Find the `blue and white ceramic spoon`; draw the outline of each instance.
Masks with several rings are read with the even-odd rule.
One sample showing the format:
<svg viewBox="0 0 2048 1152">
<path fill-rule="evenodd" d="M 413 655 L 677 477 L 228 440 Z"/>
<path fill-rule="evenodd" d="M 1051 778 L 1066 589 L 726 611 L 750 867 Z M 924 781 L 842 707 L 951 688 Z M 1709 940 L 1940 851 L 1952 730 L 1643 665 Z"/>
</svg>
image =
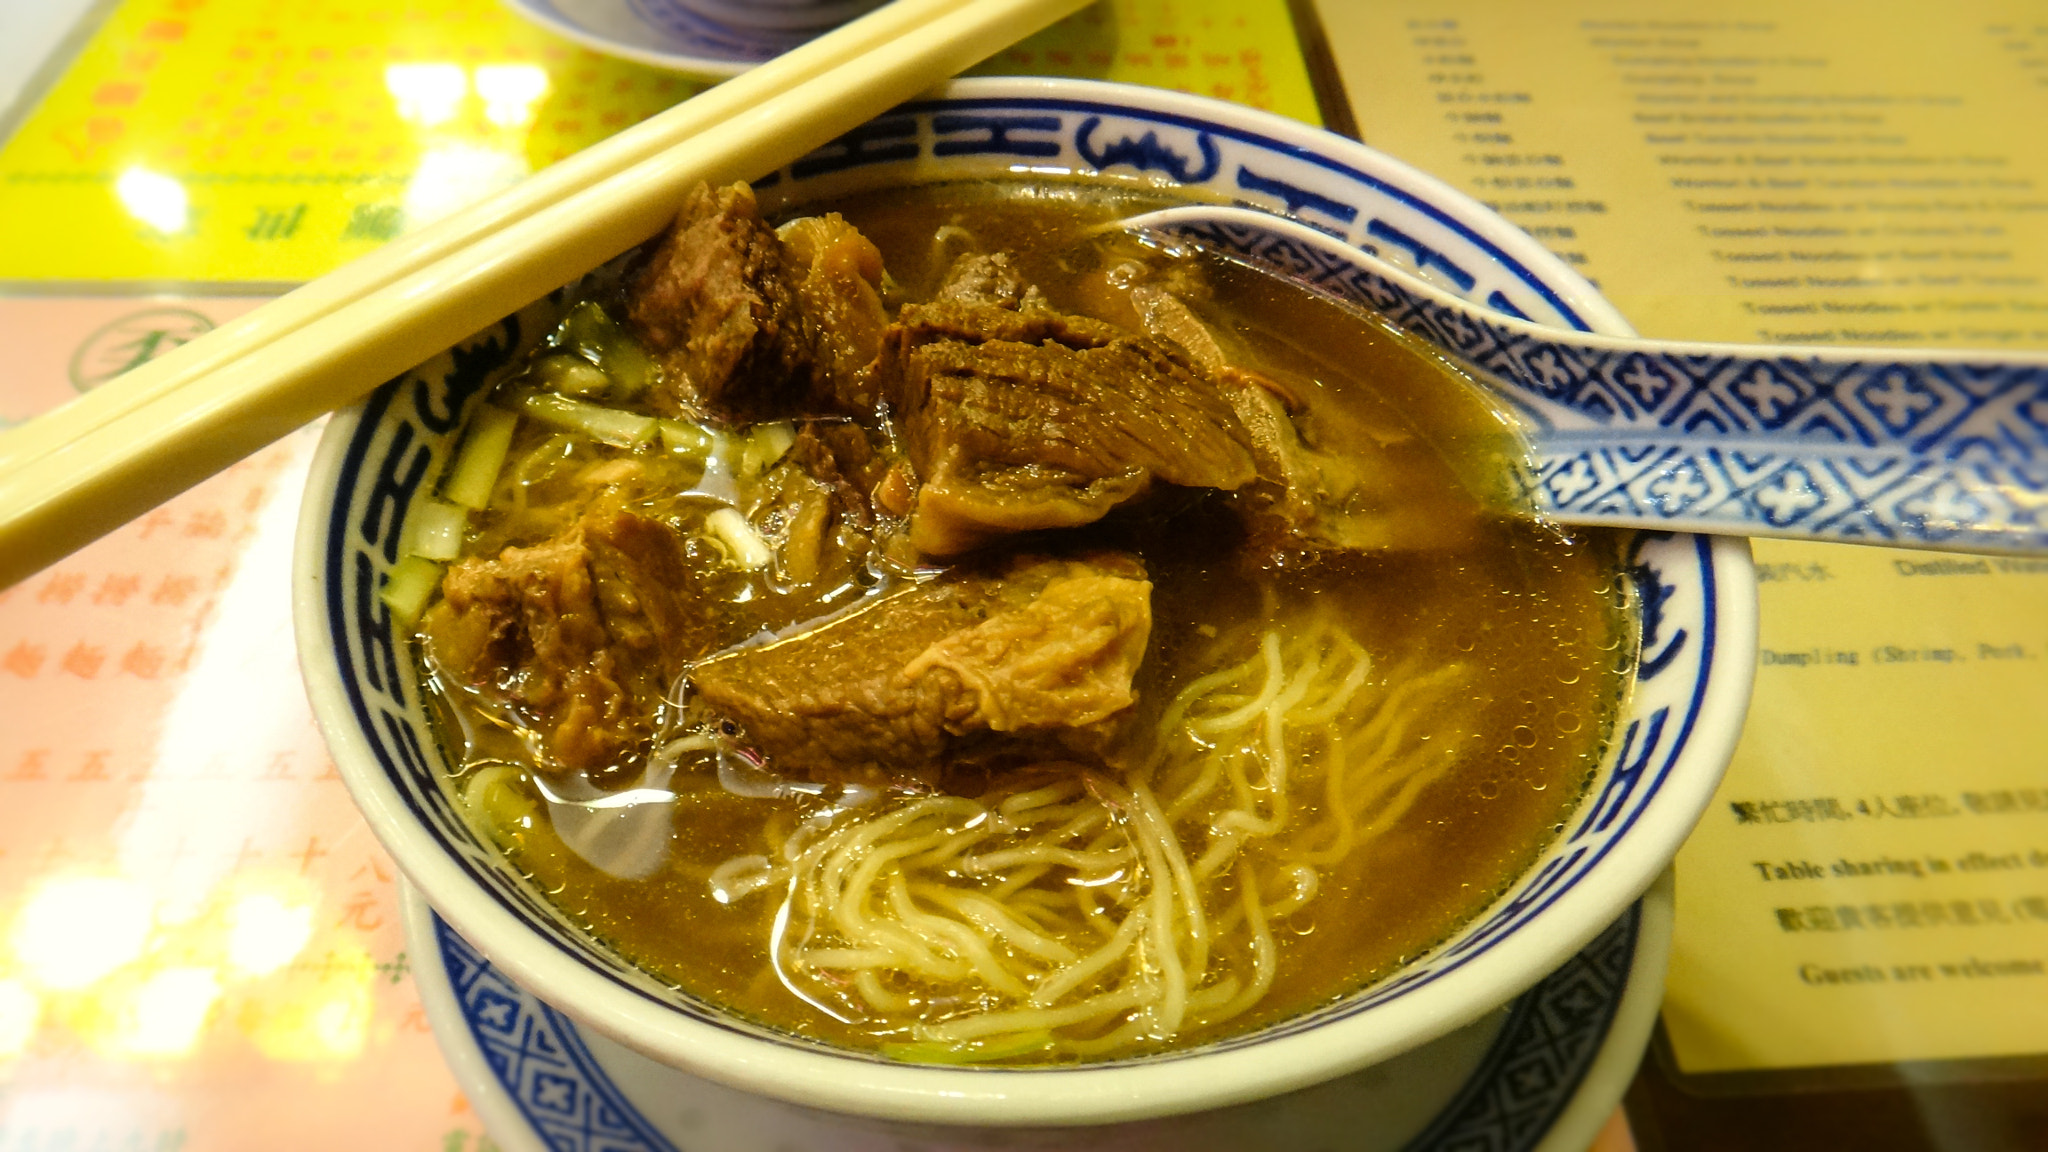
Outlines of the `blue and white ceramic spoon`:
<svg viewBox="0 0 2048 1152">
<path fill-rule="evenodd" d="M 1537 461 L 1537 503 L 1559 522 L 1643 526 L 1678 531 L 1826 539 L 1904 547 L 1989 552 L 2048 552 L 2048 356 L 1853 348 L 1803 348 L 1645 340 L 1569 331 L 1531 323 L 1499 297 L 1482 307 L 1427 281 L 1428 260 L 1417 261 L 1422 275 L 1295 221 L 1243 207 L 1191 206 L 1145 214 L 1124 222 L 1131 229 L 1184 240 L 1308 281 L 1329 294 L 1371 309 L 1464 362 L 1522 417 Z"/>
</svg>

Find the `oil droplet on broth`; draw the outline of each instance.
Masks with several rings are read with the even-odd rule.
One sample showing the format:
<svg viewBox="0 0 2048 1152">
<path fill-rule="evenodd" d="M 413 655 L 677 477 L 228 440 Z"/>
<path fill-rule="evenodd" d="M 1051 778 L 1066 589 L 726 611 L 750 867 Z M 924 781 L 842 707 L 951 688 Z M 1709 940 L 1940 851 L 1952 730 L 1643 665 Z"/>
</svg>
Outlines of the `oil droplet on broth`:
<svg viewBox="0 0 2048 1152">
<path fill-rule="evenodd" d="M 1555 715 L 1555 725 L 1560 733 L 1569 734 L 1579 731 L 1583 725 L 1583 720 L 1577 713 L 1569 711 L 1561 711 Z"/>
<path fill-rule="evenodd" d="M 1522 748 L 1530 748 L 1535 746 L 1538 738 L 1533 728 L 1526 724 L 1517 726 L 1510 732 L 1510 738 L 1512 743 Z"/>
<path fill-rule="evenodd" d="M 1454 638 L 1453 643 L 1459 652 L 1472 652 L 1476 646 L 1476 639 L 1469 634 L 1460 634 Z"/>
<path fill-rule="evenodd" d="M 1479 781 L 1476 790 L 1480 798 L 1490 800 L 1498 796 L 1500 792 L 1500 785 L 1498 781 L 1490 778 Z M 1515 750 L 1518 757 L 1520 750 Z"/>
</svg>

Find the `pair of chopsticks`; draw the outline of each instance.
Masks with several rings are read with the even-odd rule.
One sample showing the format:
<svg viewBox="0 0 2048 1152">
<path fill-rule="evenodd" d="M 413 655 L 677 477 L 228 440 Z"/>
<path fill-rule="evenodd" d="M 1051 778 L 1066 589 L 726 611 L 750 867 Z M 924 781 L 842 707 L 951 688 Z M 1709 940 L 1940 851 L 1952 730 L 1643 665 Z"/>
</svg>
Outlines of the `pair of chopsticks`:
<svg viewBox="0 0 2048 1152">
<path fill-rule="evenodd" d="M 281 297 L 0 437 L 0 586 L 5 588 L 324 413 L 352 402 L 380 384 L 661 231 L 690 186 L 761 177 L 1084 5 L 1087 0 L 895 0 L 881 8 L 577 154 L 506 190 Z"/>
</svg>

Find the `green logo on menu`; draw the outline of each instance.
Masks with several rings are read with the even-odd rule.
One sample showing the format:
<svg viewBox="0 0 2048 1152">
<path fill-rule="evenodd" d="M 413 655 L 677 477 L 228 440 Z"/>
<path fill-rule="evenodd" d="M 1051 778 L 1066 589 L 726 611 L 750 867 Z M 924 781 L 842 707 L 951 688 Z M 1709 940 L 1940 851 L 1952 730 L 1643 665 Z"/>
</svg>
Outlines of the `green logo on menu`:
<svg viewBox="0 0 2048 1152">
<path fill-rule="evenodd" d="M 100 327 L 77 348 L 69 362 L 69 380 L 82 393 L 185 343 L 214 327 L 213 321 L 200 313 L 186 308 L 158 307 L 129 314 Z"/>
</svg>

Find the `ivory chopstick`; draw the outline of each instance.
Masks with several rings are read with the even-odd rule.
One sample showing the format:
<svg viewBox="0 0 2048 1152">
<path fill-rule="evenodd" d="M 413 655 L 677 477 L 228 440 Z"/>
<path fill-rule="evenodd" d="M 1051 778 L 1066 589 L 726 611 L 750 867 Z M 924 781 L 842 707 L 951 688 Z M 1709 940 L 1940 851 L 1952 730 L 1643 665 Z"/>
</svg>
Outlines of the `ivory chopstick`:
<svg viewBox="0 0 2048 1152">
<path fill-rule="evenodd" d="M 363 298 L 284 333 L 218 371 L 141 406 L 0 476 L 0 587 L 12 583 L 325 412 L 357 399 L 368 390 L 658 232 L 668 222 L 682 193 L 700 180 L 716 183 L 761 176 L 1080 7 L 1087 0 L 975 0 L 835 68 L 513 223 Z"/>
<path fill-rule="evenodd" d="M 540 171 L 513 187 L 399 239 L 118 378 L 29 423 L 0 435 L 0 476 L 235 361 L 270 342 L 369 295 L 493 233 L 832 68 L 889 43 L 967 5 L 974 0 L 897 0 Z"/>
</svg>

